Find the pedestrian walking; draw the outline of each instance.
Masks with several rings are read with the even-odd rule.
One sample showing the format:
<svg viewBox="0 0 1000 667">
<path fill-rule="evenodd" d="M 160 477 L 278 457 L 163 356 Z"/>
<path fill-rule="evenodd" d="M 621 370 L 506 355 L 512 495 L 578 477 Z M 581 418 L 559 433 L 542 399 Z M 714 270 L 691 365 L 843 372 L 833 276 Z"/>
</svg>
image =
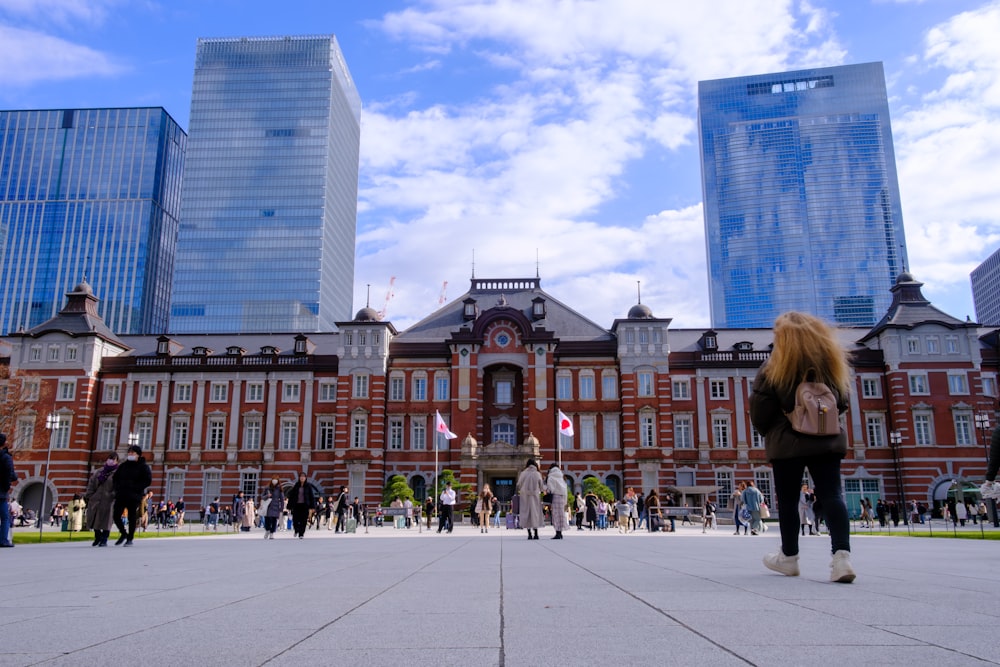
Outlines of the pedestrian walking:
<svg viewBox="0 0 1000 667">
<path fill-rule="evenodd" d="M 519 475 L 517 483 L 517 492 L 520 498 L 519 517 L 519 524 L 528 531 L 528 540 L 538 540 L 538 530 L 543 524 L 544 520 L 541 496 L 545 488 L 545 484 L 539 471 L 537 463 L 533 458 L 529 458 L 525 467 Z"/>
<path fill-rule="evenodd" d="M 94 532 L 94 539 L 91 546 L 100 547 L 107 547 L 107 542 L 113 523 L 113 513 L 115 502 L 115 498 L 113 477 L 119 465 L 119 458 L 117 453 L 112 451 L 108 455 L 104 464 L 101 469 L 95 471 L 89 478 L 88 485 L 83 497 L 86 503 L 86 527 Z"/>
<path fill-rule="evenodd" d="M 139 522 L 139 506 L 146 493 L 146 488 L 152 483 L 152 473 L 142 454 L 142 448 L 137 445 L 131 445 L 127 451 L 126 460 L 120 464 L 113 476 L 115 497 L 113 511 L 113 520 L 121 535 L 115 545 L 132 546 L 135 532 Z M 123 521 L 123 514 L 127 516 L 128 526 Z"/>
</svg>

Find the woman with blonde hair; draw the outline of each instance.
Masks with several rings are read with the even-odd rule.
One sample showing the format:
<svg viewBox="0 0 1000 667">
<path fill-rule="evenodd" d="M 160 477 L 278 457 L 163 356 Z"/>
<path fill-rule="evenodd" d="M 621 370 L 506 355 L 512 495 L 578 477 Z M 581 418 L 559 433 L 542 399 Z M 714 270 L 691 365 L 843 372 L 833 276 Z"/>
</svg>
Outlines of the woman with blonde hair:
<svg viewBox="0 0 1000 667">
<path fill-rule="evenodd" d="M 799 519 L 797 507 L 804 470 L 808 468 L 814 483 L 816 497 L 823 505 L 832 545 L 831 582 L 849 583 L 856 578 L 850 562 L 849 519 L 842 492 L 840 466 L 847 449 L 847 439 L 842 427 L 830 435 L 810 435 L 794 430 L 789 415 L 795 410 L 798 385 L 804 381 L 826 384 L 835 396 L 838 415 L 847 410 L 851 378 L 846 351 L 840 345 L 832 328 L 820 319 L 803 313 L 789 312 L 779 316 L 774 323 L 774 342 L 770 357 L 757 373 L 750 402 L 750 417 L 755 428 L 764 435 L 766 455 L 773 468 L 775 490 L 780 513 L 781 550 L 765 557 L 764 566 L 787 576 L 799 575 Z"/>
<path fill-rule="evenodd" d="M 489 518 L 492 511 L 493 501 L 493 495 L 488 484 L 484 484 L 482 489 L 478 496 L 475 508 L 478 517 L 481 533 L 488 533 L 489 522 Z"/>
</svg>

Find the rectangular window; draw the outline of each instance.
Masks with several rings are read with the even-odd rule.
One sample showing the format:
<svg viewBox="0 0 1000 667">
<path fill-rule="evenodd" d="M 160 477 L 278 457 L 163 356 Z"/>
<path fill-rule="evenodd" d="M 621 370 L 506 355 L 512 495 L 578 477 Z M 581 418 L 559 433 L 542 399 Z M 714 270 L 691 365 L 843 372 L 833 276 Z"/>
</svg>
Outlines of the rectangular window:
<svg viewBox="0 0 1000 667">
<path fill-rule="evenodd" d="M 449 378 L 445 376 L 435 376 L 435 401 L 446 401 L 450 399 L 450 385 Z"/>
<path fill-rule="evenodd" d="M 933 433 L 931 415 L 927 413 L 916 413 L 913 415 L 914 425 L 914 437 L 916 445 L 925 446 L 933 445 Z"/>
<path fill-rule="evenodd" d="M 398 376 L 391 376 L 389 383 L 389 401 L 403 401 L 405 397 L 404 395 L 405 381 L 404 377 Z"/>
<path fill-rule="evenodd" d="M 413 377 L 412 400 L 417 401 L 427 401 L 427 378 L 420 376 Z"/>
<path fill-rule="evenodd" d="M 301 383 L 296 381 L 282 381 L 282 401 L 293 403 L 299 402 L 301 394 Z"/>
<path fill-rule="evenodd" d="M 282 417 L 280 425 L 280 435 L 279 448 L 282 450 L 294 450 L 298 448 L 298 421 L 297 417 Z"/>
<path fill-rule="evenodd" d="M 58 400 L 63 401 L 71 401 L 75 399 L 76 380 L 72 380 L 70 381 L 60 381 L 58 387 Z"/>
<path fill-rule="evenodd" d="M 956 440 L 956 445 L 961 446 L 973 445 L 972 430 L 972 416 L 968 413 L 963 413 L 955 412 L 954 417 L 955 434 Z"/>
<path fill-rule="evenodd" d="M 579 435 L 580 448 L 584 450 L 592 450 L 596 449 L 596 418 L 592 416 L 579 415 L 580 432 Z"/>
<path fill-rule="evenodd" d="M 187 417 L 174 417 L 172 423 L 170 449 L 175 450 L 186 450 L 188 447 L 188 435 L 189 425 Z"/>
<path fill-rule="evenodd" d="M 640 443 L 641 447 L 656 447 L 655 428 L 655 419 L 654 415 L 645 413 L 640 416 Z"/>
<path fill-rule="evenodd" d="M 693 449 L 692 417 L 688 415 L 680 415 L 674 414 L 674 447 L 680 449 Z"/>
<path fill-rule="evenodd" d="M 676 400 L 688 400 L 691 398 L 690 385 L 690 381 L 686 379 L 677 379 L 672 382 L 673 398 Z"/>
<path fill-rule="evenodd" d="M 228 383 L 222 382 L 213 382 L 210 386 L 210 402 L 218 403 L 228 401 Z"/>
<path fill-rule="evenodd" d="M 997 386 L 996 377 L 991 375 L 983 375 L 981 379 L 982 383 L 982 392 L 984 396 L 996 397 L 997 393 Z"/>
<path fill-rule="evenodd" d="M 603 415 L 603 448 L 607 450 L 616 449 L 620 449 L 619 427 L 619 423 L 617 415 Z"/>
<path fill-rule="evenodd" d="M 243 493 L 245 498 L 249 500 L 255 499 L 257 497 L 259 486 L 259 473 L 243 471 L 240 475 L 240 489 Z"/>
<path fill-rule="evenodd" d="M 862 397 L 870 399 L 881 398 L 881 382 L 876 378 L 862 378 Z"/>
<path fill-rule="evenodd" d="M 135 420 L 134 428 L 135 428 L 134 434 L 138 437 L 138 445 L 145 451 L 149 451 L 152 447 L 153 421 L 153 417 L 140 417 Z"/>
<path fill-rule="evenodd" d="M 225 447 L 225 419 L 221 417 L 211 417 L 208 422 L 208 450 L 223 450 Z"/>
<path fill-rule="evenodd" d="M 559 374 L 556 379 L 556 398 L 559 400 L 568 400 L 572 399 L 572 376 L 569 374 Z"/>
<path fill-rule="evenodd" d="M 261 449 L 261 445 L 262 423 L 260 418 L 256 417 L 245 418 L 244 423 L 244 427 L 243 450 L 256 451 Z"/>
<path fill-rule="evenodd" d="M 755 484 L 764 497 L 765 502 L 772 508 L 775 507 L 772 496 L 772 479 L 770 471 L 754 471 L 754 480 Z"/>
<path fill-rule="evenodd" d="M 497 405 L 512 405 L 512 383 L 508 380 L 499 380 L 495 382 L 496 402 Z"/>
<path fill-rule="evenodd" d="M 30 348 L 30 361 L 35 362 L 40 362 L 42 359 L 42 350 L 41 346 L 35 345 Z"/>
<path fill-rule="evenodd" d="M 715 448 L 731 448 L 729 425 L 729 417 L 725 416 L 712 416 L 712 422 L 713 440 Z"/>
<path fill-rule="evenodd" d="M 319 385 L 319 402 L 336 402 L 336 394 L 337 386 L 335 382 L 321 382 Z"/>
<path fill-rule="evenodd" d="M 716 494 L 717 509 L 721 510 L 727 507 L 734 492 L 734 479 L 733 472 L 729 471 L 717 471 L 715 475 L 716 486 L 718 487 Z"/>
<path fill-rule="evenodd" d="M 713 378 L 709 380 L 709 388 L 710 398 L 716 400 L 724 400 L 728 398 L 728 383 L 727 379 L 721 378 Z"/>
<path fill-rule="evenodd" d="M 59 361 L 60 357 L 60 346 L 50 346 L 48 349 L 48 361 L 53 362 Z"/>
<path fill-rule="evenodd" d="M 354 448 L 365 448 L 367 445 L 367 418 L 363 415 L 357 415 L 352 418 L 351 445 Z M 356 376 L 356 378 L 363 377 L 367 380 L 367 376 Z"/>
<path fill-rule="evenodd" d="M 653 373 L 649 371 L 641 371 L 637 373 L 637 395 L 641 397 L 650 397 L 654 396 L 653 383 Z"/>
<path fill-rule="evenodd" d="M 203 476 L 203 495 L 201 505 L 202 508 L 207 507 L 209 503 L 221 495 L 221 473 L 216 471 L 205 472 Z"/>
<path fill-rule="evenodd" d="M 595 393 L 595 389 L 594 376 L 590 374 L 581 374 L 579 377 L 579 398 L 582 400 L 594 400 L 596 396 Z"/>
<path fill-rule="evenodd" d="M 335 420 L 332 418 L 319 418 L 317 430 L 317 449 L 322 450 L 331 450 L 335 448 Z"/>
<path fill-rule="evenodd" d="M 260 382 L 248 382 L 246 389 L 246 401 L 249 403 L 256 403 L 263 402 L 264 398 L 264 383 Z"/>
<path fill-rule="evenodd" d="M 404 426 L 402 418 L 390 418 L 389 423 L 389 450 L 403 450 L 403 430 Z"/>
<path fill-rule="evenodd" d="M 192 398 L 192 383 L 178 383 L 175 385 L 174 398 L 174 402 L 179 403 L 184 403 L 191 402 Z"/>
<path fill-rule="evenodd" d="M 952 395 L 966 395 L 969 393 L 968 388 L 967 376 L 963 373 L 948 374 L 949 393 Z"/>
<path fill-rule="evenodd" d="M 886 446 L 886 440 L 884 419 L 883 415 L 875 415 L 866 415 L 866 429 L 868 441 L 868 447 L 878 448 Z"/>
<path fill-rule="evenodd" d="M 78 347 L 74 345 L 71 345 L 66 347 L 66 361 L 76 361 L 78 357 Z"/>
<path fill-rule="evenodd" d="M 422 419 L 414 418 L 411 423 L 411 449 L 424 451 L 427 447 L 427 428 L 425 423 Z"/>
<path fill-rule="evenodd" d="M 959 351 L 959 341 L 957 336 L 947 336 L 945 339 L 945 349 L 948 354 L 957 354 Z"/>
<path fill-rule="evenodd" d="M 919 339 L 915 337 L 911 337 L 906 339 L 907 351 L 910 354 L 918 354 L 920 351 Z"/>
<path fill-rule="evenodd" d="M 174 471 L 167 473 L 166 488 L 167 498 L 175 501 L 182 498 L 184 494 L 184 472 Z"/>
<path fill-rule="evenodd" d="M 34 419 L 30 417 L 26 418 L 18 418 L 15 444 L 17 449 L 24 448 L 32 448 L 34 439 L 35 429 Z"/>
<path fill-rule="evenodd" d="M 117 383 L 112 384 L 107 384 L 104 386 L 103 397 L 103 403 L 119 403 L 121 394 L 121 385 Z"/>
<path fill-rule="evenodd" d="M 353 380 L 353 398 L 368 398 L 369 376 L 366 374 L 355 374 Z"/>
<path fill-rule="evenodd" d="M 115 451 L 117 442 L 117 418 L 101 418 L 98 437 L 97 449 L 103 451 Z"/>
<path fill-rule="evenodd" d="M 618 395 L 617 388 L 617 376 L 611 373 L 606 373 L 602 375 L 602 400 L 612 400 L 616 399 Z"/>
<path fill-rule="evenodd" d="M 925 395 L 929 393 L 927 375 L 923 373 L 911 373 L 909 376 L 909 385 L 911 395 Z"/>
<path fill-rule="evenodd" d="M 71 417 L 67 415 L 62 415 L 58 417 L 58 427 L 53 431 L 52 438 L 52 449 L 68 449 L 70 441 L 71 421 Z"/>
<path fill-rule="evenodd" d="M 39 399 L 40 391 L 40 381 L 36 380 L 26 380 L 23 381 L 22 387 L 25 401 L 36 401 Z"/>
<path fill-rule="evenodd" d="M 765 445 L 764 438 L 762 434 L 758 432 L 756 428 L 751 425 L 751 448 L 756 449 L 763 449 Z"/>
<path fill-rule="evenodd" d="M 936 336 L 932 336 L 927 338 L 925 342 L 926 346 L 926 350 L 928 354 L 940 354 L 940 345 L 939 340 Z"/>
</svg>

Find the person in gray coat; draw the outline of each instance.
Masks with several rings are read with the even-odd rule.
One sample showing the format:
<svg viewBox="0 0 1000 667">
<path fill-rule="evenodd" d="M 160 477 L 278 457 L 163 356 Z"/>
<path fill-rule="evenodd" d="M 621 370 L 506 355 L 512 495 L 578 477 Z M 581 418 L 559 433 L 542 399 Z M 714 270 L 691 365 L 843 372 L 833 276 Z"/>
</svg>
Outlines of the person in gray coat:
<svg viewBox="0 0 1000 667">
<path fill-rule="evenodd" d="M 113 523 L 113 512 L 115 497 L 113 477 L 119 465 L 119 458 L 116 452 L 110 452 L 103 467 L 91 475 L 84 497 L 86 505 L 86 527 L 94 532 L 94 539 L 91 546 L 106 547 Z"/>
<path fill-rule="evenodd" d="M 273 478 L 270 483 L 268 490 L 268 503 L 264 519 L 265 539 L 274 539 L 274 535 L 277 529 L 277 524 L 283 513 L 285 505 L 285 497 L 279 482 L 278 478 Z"/>
<path fill-rule="evenodd" d="M 538 528 L 542 526 L 544 520 L 541 496 L 545 491 L 545 484 L 535 459 L 528 459 L 526 466 L 519 476 L 517 484 L 517 491 L 520 497 L 519 520 L 521 527 L 528 529 L 528 540 L 538 540 Z"/>
</svg>

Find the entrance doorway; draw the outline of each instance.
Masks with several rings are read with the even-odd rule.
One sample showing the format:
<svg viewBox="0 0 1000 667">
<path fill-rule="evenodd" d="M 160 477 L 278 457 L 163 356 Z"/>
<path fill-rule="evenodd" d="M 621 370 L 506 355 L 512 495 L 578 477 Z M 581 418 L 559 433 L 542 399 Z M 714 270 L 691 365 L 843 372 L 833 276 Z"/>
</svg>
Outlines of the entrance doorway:
<svg viewBox="0 0 1000 667">
<path fill-rule="evenodd" d="M 490 486 L 494 495 L 499 502 L 501 511 L 505 513 L 510 511 L 511 500 L 516 490 L 516 482 L 514 477 L 492 477 L 490 480 Z"/>
</svg>

